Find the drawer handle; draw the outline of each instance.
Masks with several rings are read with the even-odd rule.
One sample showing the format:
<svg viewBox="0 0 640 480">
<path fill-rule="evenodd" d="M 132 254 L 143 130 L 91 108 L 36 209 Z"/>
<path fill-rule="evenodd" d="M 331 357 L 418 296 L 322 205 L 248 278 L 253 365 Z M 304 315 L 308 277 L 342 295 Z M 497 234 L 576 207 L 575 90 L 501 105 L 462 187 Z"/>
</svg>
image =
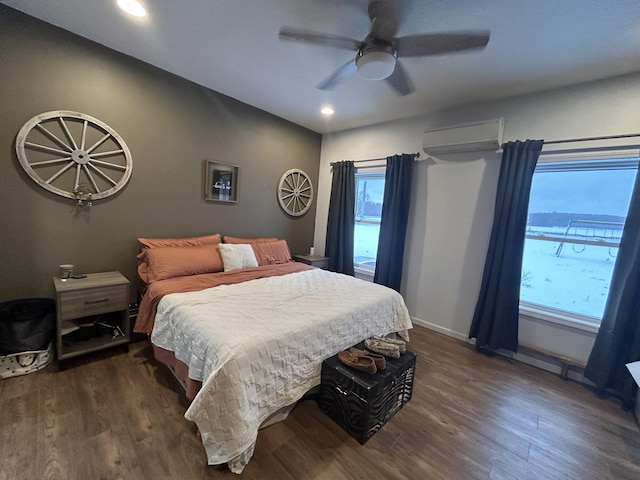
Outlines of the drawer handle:
<svg viewBox="0 0 640 480">
<path fill-rule="evenodd" d="M 107 298 L 102 299 L 90 301 L 85 301 L 84 303 L 87 305 L 102 303 L 106 302 L 110 299 Z"/>
</svg>

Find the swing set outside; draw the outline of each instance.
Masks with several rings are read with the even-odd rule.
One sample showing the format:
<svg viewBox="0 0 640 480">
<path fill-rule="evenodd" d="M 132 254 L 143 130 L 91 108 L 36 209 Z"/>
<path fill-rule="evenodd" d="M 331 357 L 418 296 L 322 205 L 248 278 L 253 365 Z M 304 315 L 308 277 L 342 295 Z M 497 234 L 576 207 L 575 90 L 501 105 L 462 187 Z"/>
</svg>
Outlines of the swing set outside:
<svg viewBox="0 0 640 480">
<path fill-rule="evenodd" d="M 555 255 L 560 256 L 565 243 L 571 244 L 574 252 L 579 253 L 583 252 L 587 245 L 608 247 L 610 257 L 616 257 L 612 250 L 619 246 L 624 223 L 620 222 L 613 222 L 571 219 L 568 223 L 563 236 L 538 232 L 534 233 L 528 233 L 525 237 L 529 239 L 559 242 Z"/>
</svg>

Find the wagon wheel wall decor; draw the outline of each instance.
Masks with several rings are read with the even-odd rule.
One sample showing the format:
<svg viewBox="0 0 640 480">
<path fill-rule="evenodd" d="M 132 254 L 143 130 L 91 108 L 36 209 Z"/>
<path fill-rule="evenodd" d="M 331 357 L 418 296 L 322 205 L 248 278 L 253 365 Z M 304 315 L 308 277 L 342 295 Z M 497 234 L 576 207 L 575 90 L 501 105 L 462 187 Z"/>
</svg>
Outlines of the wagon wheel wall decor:
<svg viewBox="0 0 640 480">
<path fill-rule="evenodd" d="M 313 186 L 309 177 L 304 171 L 297 169 L 291 169 L 284 173 L 280 180 L 278 188 L 278 200 L 281 207 L 287 214 L 295 217 L 304 215 L 310 209 L 313 198 Z"/>
<path fill-rule="evenodd" d="M 23 125 L 16 138 L 16 152 L 20 163 L 25 172 L 39 185 L 49 191 L 66 198 L 75 199 L 81 204 L 87 201 L 101 199 L 111 196 L 123 188 L 130 178 L 132 170 L 132 160 L 130 152 L 122 137 L 110 127 L 101 121 L 88 115 L 70 111 L 52 111 L 37 115 Z"/>
</svg>

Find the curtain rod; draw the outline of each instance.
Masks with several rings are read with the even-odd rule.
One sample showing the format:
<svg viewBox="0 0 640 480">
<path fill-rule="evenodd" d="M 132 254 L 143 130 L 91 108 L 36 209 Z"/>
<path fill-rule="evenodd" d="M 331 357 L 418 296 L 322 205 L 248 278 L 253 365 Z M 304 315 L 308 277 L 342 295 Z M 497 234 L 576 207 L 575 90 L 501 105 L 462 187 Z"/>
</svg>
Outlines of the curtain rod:
<svg viewBox="0 0 640 480">
<path fill-rule="evenodd" d="M 640 137 L 640 133 L 636 133 L 634 134 L 626 134 L 606 136 L 590 137 L 560 140 L 545 141 L 544 144 L 556 144 L 569 143 L 591 141 L 628 138 Z"/>
<path fill-rule="evenodd" d="M 366 159 L 357 160 L 353 160 L 353 163 L 374 162 L 375 161 L 386 161 L 387 159 L 385 156 L 384 158 Z M 414 161 L 420 157 L 420 152 L 416 152 L 418 153 L 409 154 L 414 157 Z M 331 162 L 330 165 L 332 166 L 340 162 Z"/>
<path fill-rule="evenodd" d="M 603 140 L 618 139 L 627 138 L 640 137 L 640 133 L 633 134 L 626 134 L 605 136 L 589 137 L 578 138 L 557 140 L 545 141 L 543 146 L 554 144 L 573 143 L 582 142 Z M 506 144 L 503 144 L 502 147 L 503 149 Z"/>
</svg>

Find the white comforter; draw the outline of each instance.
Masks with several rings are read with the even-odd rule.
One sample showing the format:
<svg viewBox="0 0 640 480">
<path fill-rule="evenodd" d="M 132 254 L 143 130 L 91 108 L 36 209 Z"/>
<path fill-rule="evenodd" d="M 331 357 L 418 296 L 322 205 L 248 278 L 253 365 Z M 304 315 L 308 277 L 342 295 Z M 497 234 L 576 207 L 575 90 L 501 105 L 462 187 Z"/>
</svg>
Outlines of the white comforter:
<svg viewBox="0 0 640 480">
<path fill-rule="evenodd" d="M 202 381 L 203 386 L 184 416 L 195 422 L 201 433 L 209 464 L 229 463 L 232 470 L 239 474 L 250 459 L 260 424 L 276 411 L 299 400 L 307 391 L 320 383 L 321 364 L 323 360 L 370 336 L 404 331 L 412 327 L 408 312 L 401 296 L 392 289 L 344 275 L 316 269 L 287 275 L 254 280 L 234 285 L 224 285 L 197 292 L 166 295 L 159 303 L 151 339 L 154 344 L 175 353 L 176 357 L 188 365 L 190 378 Z"/>
</svg>

